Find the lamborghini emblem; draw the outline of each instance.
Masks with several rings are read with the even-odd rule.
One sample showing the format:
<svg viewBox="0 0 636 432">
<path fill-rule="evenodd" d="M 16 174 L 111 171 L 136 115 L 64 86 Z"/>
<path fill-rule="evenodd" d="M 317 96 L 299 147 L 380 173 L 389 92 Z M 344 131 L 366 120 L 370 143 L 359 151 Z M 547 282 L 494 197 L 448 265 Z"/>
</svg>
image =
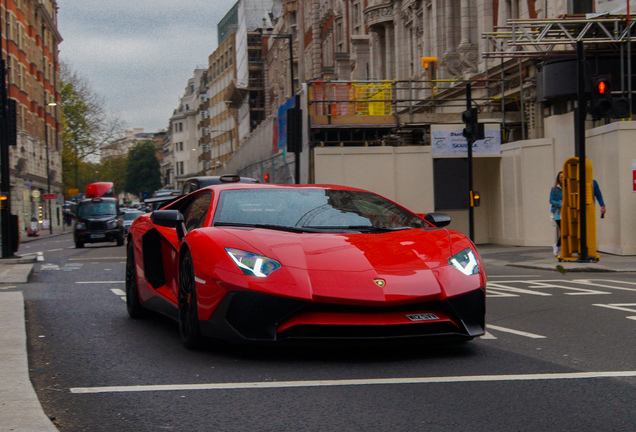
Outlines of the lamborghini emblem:
<svg viewBox="0 0 636 432">
<path fill-rule="evenodd" d="M 374 282 L 378 287 L 383 288 L 385 286 L 386 282 L 385 280 L 381 279 L 374 279 Z"/>
</svg>

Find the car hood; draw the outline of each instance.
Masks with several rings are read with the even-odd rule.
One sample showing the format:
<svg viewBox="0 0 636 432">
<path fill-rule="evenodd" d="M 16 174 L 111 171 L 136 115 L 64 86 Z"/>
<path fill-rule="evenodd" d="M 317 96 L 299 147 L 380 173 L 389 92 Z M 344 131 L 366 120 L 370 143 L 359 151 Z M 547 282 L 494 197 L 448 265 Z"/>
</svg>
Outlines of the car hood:
<svg viewBox="0 0 636 432">
<path fill-rule="evenodd" d="M 109 216 L 104 216 L 78 217 L 78 220 L 85 221 L 102 221 L 104 222 L 109 220 L 116 219 L 116 215 L 107 215 Z"/>
<path fill-rule="evenodd" d="M 295 297 L 326 301 L 381 302 L 402 302 L 434 297 L 442 294 L 444 289 L 438 280 L 435 269 L 446 265 L 451 250 L 449 232 L 445 229 L 413 229 L 383 233 L 324 233 L 318 234 L 308 233 L 298 234 L 260 229 L 249 230 L 227 229 L 234 235 L 249 244 L 261 254 L 279 261 L 295 281 L 293 291 Z M 276 284 L 265 289 L 275 294 L 290 294 L 284 288 Z"/>
<path fill-rule="evenodd" d="M 261 254 L 277 260 L 285 266 L 312 271 L 324 271 L 357 272 L 372 270 L 383 272 L 401 272 L 435 268 L 446 264 L 451 249 L 448 232 L 444 229 L 412 229 L 382 233 L 306 233 L 300 234 L 261 229 L 248 230 L 227 228 L 228 232 L 249 244 Z"/>
</svg>

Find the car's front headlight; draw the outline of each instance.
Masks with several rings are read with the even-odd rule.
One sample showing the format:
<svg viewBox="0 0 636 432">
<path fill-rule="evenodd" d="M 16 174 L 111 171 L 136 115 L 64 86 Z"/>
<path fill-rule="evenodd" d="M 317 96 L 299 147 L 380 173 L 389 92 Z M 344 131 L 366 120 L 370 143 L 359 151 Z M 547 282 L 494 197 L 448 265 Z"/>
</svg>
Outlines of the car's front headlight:
<svg viewBox="0 0 636 432">
<path fill-rule="evenodd" d="M 475 255 L 471 248 L 467 248 L 452 256 L 448 259 L 448 263 L 452 266 L 466 275 L 471 275 L 479 273 L 479 268 L 477 260 Z"/>
<path fill-rule="evenodd" d="M 116 220 L 108 220 L 106 226 L 107 224 L 107 229 L 116 229 L 118 226 L 118 221 Z"/>
<path fill-rule="evenodd" d="M 276 260 L 263 256 L 240 250 L 231 248 L 225 248 L 227 253 L 242 271 L 246 275 L 260 277 L 266 277 L 270 275 L 275 271 L 281 267 L 281 264 Z"/>
<path fill-rule="evenodd" d="M 77 222 L 76 227 L 77 230 L 85 230 L 86 228 L 86 227 L 85 223 L 81 222 Z"/>
</svg>

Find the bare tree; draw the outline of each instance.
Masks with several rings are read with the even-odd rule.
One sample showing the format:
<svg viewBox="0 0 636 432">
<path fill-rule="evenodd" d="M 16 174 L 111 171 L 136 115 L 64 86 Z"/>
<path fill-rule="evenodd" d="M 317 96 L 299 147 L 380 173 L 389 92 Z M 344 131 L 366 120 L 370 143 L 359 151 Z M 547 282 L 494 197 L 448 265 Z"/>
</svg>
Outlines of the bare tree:
<svg viewBox="0 0 636 432">
<path fill-rule="evenodd" d="M 122 135 L 126 125 L 123 121 L 106 110 L 103 97 L 93 91 L 90 82 L 75 71 L 66 63 L 60 63 L 60 89 L 62 118 L 63 161 L 64 180 L 65 186 L 79 188 L 79 172 L 81 163 L 88 162 L 98 162 L 102 149 L 112 146 Z"/>
</svg>

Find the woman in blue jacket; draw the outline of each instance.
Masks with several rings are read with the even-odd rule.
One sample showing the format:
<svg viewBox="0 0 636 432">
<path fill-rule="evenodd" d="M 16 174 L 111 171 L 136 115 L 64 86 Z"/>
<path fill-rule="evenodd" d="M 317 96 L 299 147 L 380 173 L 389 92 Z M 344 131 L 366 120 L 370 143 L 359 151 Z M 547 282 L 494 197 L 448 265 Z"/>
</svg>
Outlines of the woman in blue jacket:
<svg viewBox="0 0 636 432">
<path fill-rule="evenodd" d="M 563 192 L 563 172 L 561 171 L 556 175 L 555 185 L 551 189 L 550 195 L 551 213 L 553 214 L 555 222 L 557 226 L 557 243 L 553 245 L 553 251 L 555 256 L 560 255 L 561 239 L 560 229 L 561 219 L 561 211 Z"/>
</svg>

